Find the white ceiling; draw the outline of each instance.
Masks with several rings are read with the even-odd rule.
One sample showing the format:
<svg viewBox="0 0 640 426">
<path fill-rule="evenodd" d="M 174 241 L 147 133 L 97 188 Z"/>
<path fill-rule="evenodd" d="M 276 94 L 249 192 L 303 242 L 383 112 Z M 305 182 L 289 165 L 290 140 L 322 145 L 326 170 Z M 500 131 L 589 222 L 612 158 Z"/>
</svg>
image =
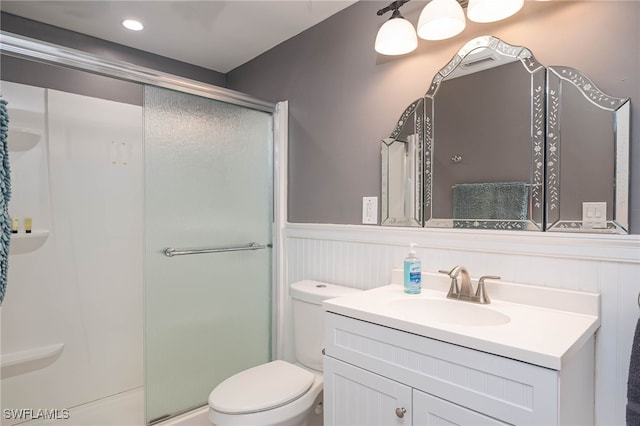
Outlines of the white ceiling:
<svg viewBox="0 0 640 426">
<path fill-rule="evenodd" d="M 171 1 L 103 1 L 99 0 L 71 1 L 11 1 L 3 0 L 1 4 L 2 11 L 52 25 L 225 73 L 241 65 L 286 40 L 302 32 L 352 4 L 358 0 L 289 0 L 279 1 L 265 0 L 189 1 L 185 0 Z M 136 32 L 124 29 L 120 23 L 125 19 L 137 19 L 145 25 L 144 31 Z"/>
</svg>

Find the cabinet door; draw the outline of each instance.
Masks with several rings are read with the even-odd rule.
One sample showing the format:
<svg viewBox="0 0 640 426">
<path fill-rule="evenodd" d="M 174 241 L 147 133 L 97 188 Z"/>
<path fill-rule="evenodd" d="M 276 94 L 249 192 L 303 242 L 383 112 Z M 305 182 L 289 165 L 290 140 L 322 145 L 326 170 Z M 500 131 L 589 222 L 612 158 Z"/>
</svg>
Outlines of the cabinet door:
<svg viewBox="0 0 640 426">
<path fill-rule="evenodd" d="M 327 356 L 324 357 L 324 424 L 335 426 L 376 426 L 411 425 L 412 421 L 411 396 L 411 388 L 407 386 Z"/>
<path fill-rule="evenodd" d="M 484 426 L 509 425 L 499 421 L 463 407 L 425 393 L 413 389 L 413 424 L 423 426 L 442 426 L 465 425 Z"/>
</svg>

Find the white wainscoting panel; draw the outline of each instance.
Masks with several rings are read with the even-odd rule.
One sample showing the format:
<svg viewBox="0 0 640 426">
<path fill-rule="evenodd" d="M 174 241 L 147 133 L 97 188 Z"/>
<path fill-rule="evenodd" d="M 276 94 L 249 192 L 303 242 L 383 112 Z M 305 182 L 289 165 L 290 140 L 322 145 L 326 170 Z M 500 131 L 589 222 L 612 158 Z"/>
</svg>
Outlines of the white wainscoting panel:
<svg viewBox="0 0 640 426">
<path fill-rule="evenodd" d="M 601 326 L 596 339 L 596 421 L 598 425 L 620 425 L 625 423 L 626 388 L 632 339 L 639 315 L 638 296 L 640 289 L 640 235 L 598 235 L 581 234 L 396 228 L 373 226 L 314 224 L 288 224 L 285 230 L 286 267 L 283 285 L 287 287 L 294 281 L 310 279 L 362 289 L 374 288 L 391 283 L 391 270 L 401 268 L 411 242 L 417 243 L 417 255 L 421 258 L 423 272 L 434 272 L 463 264 L 474 278 L 484 275 L 499 275 L 505 281 L 598 293 L 602 294 L 601 311 Z M 290 324 L 286 324 L 284 358 L 294 359 Z M 289 313 L 285 313 L 285 318 L 291 318 Z"/>
</svg>

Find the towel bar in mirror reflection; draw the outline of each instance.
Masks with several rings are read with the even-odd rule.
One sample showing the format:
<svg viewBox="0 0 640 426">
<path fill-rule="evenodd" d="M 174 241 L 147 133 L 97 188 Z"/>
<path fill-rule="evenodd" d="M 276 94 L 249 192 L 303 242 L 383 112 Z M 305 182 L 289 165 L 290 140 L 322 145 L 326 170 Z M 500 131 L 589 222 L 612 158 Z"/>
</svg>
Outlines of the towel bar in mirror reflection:
<svg viewBox="0 0 640 426">
<path fill-rule="evenodd" d="M 482 36 L 469 41 L 434 77 L 427 93 L 406 108 L 390 136 L 382 141 L 382 181 L 381 185 L 382 225 L 427 227 L 616 233 L 628 233 L 629 98 L 614 98 L 601 92 L 590 80 L 574 69 L 566 67 L 543 67 L 528 48 L 508 44 L 496 37 Z M 475 217 L 468 212 L 462 217 L 457 213 L 465 200 L 455 190 L 466 186 L 493 195 L 502 212 L 485 209 L 493 204 L 490 198 L 480 203 Z M 583 220 L 582 209 L 585 202 L 606 202 L 606 226 L 595 227 Z M 513 191 L 513 187 L 503 183 L 523 184 L 517 197 L 500 194 L 499 184 L 505 191 Z"/>
</svg>

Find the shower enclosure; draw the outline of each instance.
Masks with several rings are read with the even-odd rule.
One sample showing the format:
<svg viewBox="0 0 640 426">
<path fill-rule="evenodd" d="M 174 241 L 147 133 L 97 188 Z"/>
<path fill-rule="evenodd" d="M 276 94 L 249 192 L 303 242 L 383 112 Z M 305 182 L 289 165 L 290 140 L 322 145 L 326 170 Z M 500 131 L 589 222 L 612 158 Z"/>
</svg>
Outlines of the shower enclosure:
<svg viewBox="0 0 640 426">
<path fill-rule="evenodd" d="M 47 61 L 82 69 L 84 74 L 109 74 L 125 81 L 134 100 L 118 101 L 25 84 L 2 82 L 0 88 L 9 105 L 13 197 L 9 212 L 17 218 L 33 217 L 33 234 L 21 231 L 11 239 L 7 295 L 0 310 L 2 365 L 1 387 L 3 424 L 40 424 L 47 416 L 65 425 L 132 425 L 154 423 L 206 404 L 209 392 L 224 379 L 241 370 L 271 360 L 276 342 L 274 313 L 278 298 L 277 242 L 273 237 L 278 218 L 279 192 L 273 188 L 279 172 L 274 161 L 274 145 L 283 141 L 277 122 L 287 108 L 256 100 L 243 95 L 119 63 L 107 62 L 70 49 L 29 44 L 25 50 L 22 39 L 2 33 L 2 54 L 20 58 L 28 67 L 43 51 L 49 54 Z"/>
</svg>

